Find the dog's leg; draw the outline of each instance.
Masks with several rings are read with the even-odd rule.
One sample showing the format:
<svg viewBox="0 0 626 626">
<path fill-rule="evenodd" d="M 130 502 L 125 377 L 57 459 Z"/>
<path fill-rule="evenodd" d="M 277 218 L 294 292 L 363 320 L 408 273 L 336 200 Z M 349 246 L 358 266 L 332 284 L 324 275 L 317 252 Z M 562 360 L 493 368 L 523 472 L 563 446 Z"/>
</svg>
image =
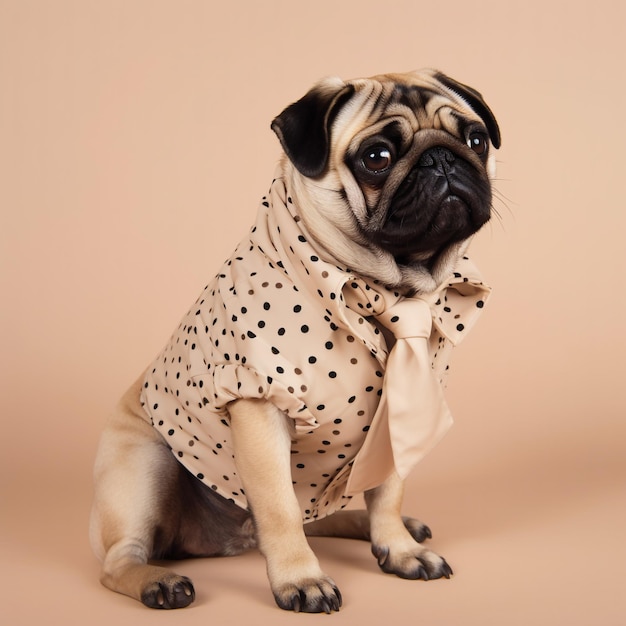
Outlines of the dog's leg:
<svg viewBox="0 0 626 626">
<path fill-rule="evenodd" d="M 342 510 L 323 518 L 305 524 L 304 529 L 307 536 L 344 538 L 367 541 L 371 541 L 370 522 L 369 513 L 365 510 Z M 418 519 L 402 515 L 402 522 L 415 541 L 422 542 L 433 537 L 429 527 Z"/>
<path fill-rule="evenodd" d="M 333 580 L 323 573 L 316 557 L 307 542 L 302 525 L 302 515 L 293 489 L 290 462 L 291 436 L 287 419 L 274 405 L 265 401 L 251 400 L 241 400 L 233 403 L 229 408 L 237 469 L 253 514 L 259 547 L 266 560 L 270 585 L 277 603 L 282 609 L 307 612 L 329 612 L 340 609 L 341 596 Z"/>
<path fill-rule="evenodd" d="M 370 516 L 372 551 L 383 571 L 395 574 L 403 578 L 428 580 L 444 577 L 448 579 L 453 572 L 444 559 L 421 545 L 407 528 L 400 514 L 403 492 L 403 482 L 395 473 L 380 486 L 365 493 L 365 500 Z"/>
<path fill-rule="evenodd" d="M 164 568 L 149 565 L 148 561 L 154 554 L 157 529 L 164 537 L 172 526 L 171 516 L 175 516 L 176 512 L 167 512 L 163 504 L 167 499 L 167 494 L 175 492 L 178 473 L 178 464 L 157 433 L 142 417 L 138 400 L 140 389 L 137 382 L 127 393 L 102 435 L 95 466 L 95 495 L 90 531 L 93 549 L 102 561 L 101 581 L 106 587 L 139 600 L 148 606 L 156 608 L 177 608 L 186 606 L 194 600 L 194 590 L 191 581 Z"/>
</svg>

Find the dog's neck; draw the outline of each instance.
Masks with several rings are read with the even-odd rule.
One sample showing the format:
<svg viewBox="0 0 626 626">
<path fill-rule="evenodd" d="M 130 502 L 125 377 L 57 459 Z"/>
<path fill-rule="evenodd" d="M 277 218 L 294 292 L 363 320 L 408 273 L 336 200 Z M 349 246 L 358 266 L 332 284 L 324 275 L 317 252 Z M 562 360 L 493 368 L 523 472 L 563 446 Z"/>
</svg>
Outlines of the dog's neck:
<svg viewBox="0 0 626 626">
<path fill-rule="evenodd" d="M 302 221 L 301 226 L 320 249 L 324 251 L 326 261 L 345 268 L 408 296 L 431 293 L 437 290 L 454 272 L 457 264 L 469 246 L 469 239 L 453 244 L 427 258 L 410 258 L 399 260 L 389 252 L 368 241 L 360 230 L 356 222 L 346 215 L 345 200 L 338 191 L 321 186 L 317 181 L 302 177 L 286 159 L 282 164 L 283 177 L 289 197 L 298 199 L 299 205 L 297 209 Z"/>
</svg>

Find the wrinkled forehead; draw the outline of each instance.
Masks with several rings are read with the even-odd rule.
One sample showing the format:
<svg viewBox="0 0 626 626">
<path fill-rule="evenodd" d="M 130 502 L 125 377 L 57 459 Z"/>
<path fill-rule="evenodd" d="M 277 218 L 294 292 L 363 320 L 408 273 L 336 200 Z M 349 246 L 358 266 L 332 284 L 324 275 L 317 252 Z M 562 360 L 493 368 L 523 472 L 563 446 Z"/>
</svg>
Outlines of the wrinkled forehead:
<svg viewBox="0 0 626 626">
<path fill-rule="evenodd" d="M 456 98 L 454 93 L 435 78 L 434 73 L 426 71 L 403 74 L 384 74 L 365 79 L 364 83 L 369 81 L 380 84 L 382 93 L 389 104 L 398 103 L 408 107 L 413 110 L 427 107 L 429 102 L 436 100 L 445 100 L 453 102 Z M 361 82 L 357 79 L 356 83 Z"/>
<path fill-rule="evenodd" d="M 357 93 L 367 94 L 366 103 L 370 111 L 371 120 L 397 114 L 416 117 L 417 128 L 432 127 L 442 115 L 453 113 L 455 118 L 480 121 L 480 117 L 461 96 L 442 83 L 429 70 L 406 74 L 385 74 L 362 80 L 353 81 Z"/>
<path fill-rule="evenodd" d="M 333 141 L 336 147 L 346 149 L 357 138 L 362 139 L 363 134 L 373 134 L 392 122 L 398 127 L 405 138 L 425 129 L 443 130 L 461 139 L 468 125 L 483 125 L 481 119 L 460 96 L 437 80 L 432 74 L 424 72 L 409 74 L 386 74 L 371 78 L 348 81 L 355 89 L 354 95 L 339 114 L 333 126 Z"/>
</svg>

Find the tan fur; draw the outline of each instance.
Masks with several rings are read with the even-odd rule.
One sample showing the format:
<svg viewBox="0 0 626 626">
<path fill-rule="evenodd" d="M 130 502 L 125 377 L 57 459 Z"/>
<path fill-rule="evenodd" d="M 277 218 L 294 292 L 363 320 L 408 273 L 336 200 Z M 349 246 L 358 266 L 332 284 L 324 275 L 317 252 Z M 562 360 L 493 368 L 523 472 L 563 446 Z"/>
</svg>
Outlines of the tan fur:
<svg viewBox="0 0 626 626">
<path fill-rule="evenodd" d="M 157 500 L 158 489 L 154 482 L 161 478 L 168 480 L 165 475 L 146 473 L 146 469 L 152 467 L 165 468 L 171 464 L 170 454 L 159 435 L 145 419 L 145 415 L 139 403 L 140 381 L 137 381 L 125 395 L 109 421 L 101 439 L 94 472 L 96 489 L 90 531 L 91 540 L 94 551 L 103 559 L 101 581 L 108 588 L 141 600 L 141 595 L 146 586 L 167 576 L 167 570 L 146 565 L 152 553 L 152 529 L 159 522 L 155 517 L 159 508 Z"/>
<path fill-rule="evenodd" d="M 289 609 L 306 597 L 307 609 L 327 612 L 340 609 L 341 597 L 333 580 L 324 573 L 305 536 L 334 536 L 373 541 L 373 552 L 390 549 L 389 565 L 399 568 L 398 575 L 409 577 L 429 577 L 413 575 L 426 555 L 432 562 L 434 572 L 445 562 L 415 541 L 415 535 L 430 535 L 418 520 L 401 517 L 402 485 L 396 476 L 365 495 L 369 514 L 364 511 L 342 511 L 303 527 L 300 511 L 292 486 L 290 466 L 291 422 L 269 402 L 257 400 L 240 400 L 229 407 L 238 470 L 254 514 L 256 541 L 266 559 L 270 585 L 279 606 Z M 159 505 L 165 495 L 178 487 L 176 479 L 178 464 L 155 429 L 148 423 L 139 402 L 140 384 L 138 380 L 125 395 L 108 423 L 101 440 L 95 467 L 96 488 L 90 531 L 93 549 L 102 560 L 101 581 L 107 588 L 142 601 L 152 589 L 158 606 L 187 604 L 193 600 L 194 592 L 189 580 L 165 568 L 152 565 L 154 528 L 167 523 L 167 511 Z M 249 543 L 243 549 L 255 546 L 255 540 L 249 535 Z"/>
</svg>

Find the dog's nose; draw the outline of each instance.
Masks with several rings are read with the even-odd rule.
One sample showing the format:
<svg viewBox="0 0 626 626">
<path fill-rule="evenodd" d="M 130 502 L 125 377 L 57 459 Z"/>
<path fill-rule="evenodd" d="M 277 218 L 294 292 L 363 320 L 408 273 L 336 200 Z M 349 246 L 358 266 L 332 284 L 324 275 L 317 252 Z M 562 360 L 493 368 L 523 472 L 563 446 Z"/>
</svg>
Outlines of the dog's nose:
<svg viewBox="0 0 626 626">
<path fill-rule="evenodd" d="M 425 168 L 433 168 L 437 173 L 444 174 L 450 171 L 456 159 L 454 153 L 448 148 L 441 146 L 435 146 L 423 152 L 418 161 L 418 166 Z"/>
</svg>

